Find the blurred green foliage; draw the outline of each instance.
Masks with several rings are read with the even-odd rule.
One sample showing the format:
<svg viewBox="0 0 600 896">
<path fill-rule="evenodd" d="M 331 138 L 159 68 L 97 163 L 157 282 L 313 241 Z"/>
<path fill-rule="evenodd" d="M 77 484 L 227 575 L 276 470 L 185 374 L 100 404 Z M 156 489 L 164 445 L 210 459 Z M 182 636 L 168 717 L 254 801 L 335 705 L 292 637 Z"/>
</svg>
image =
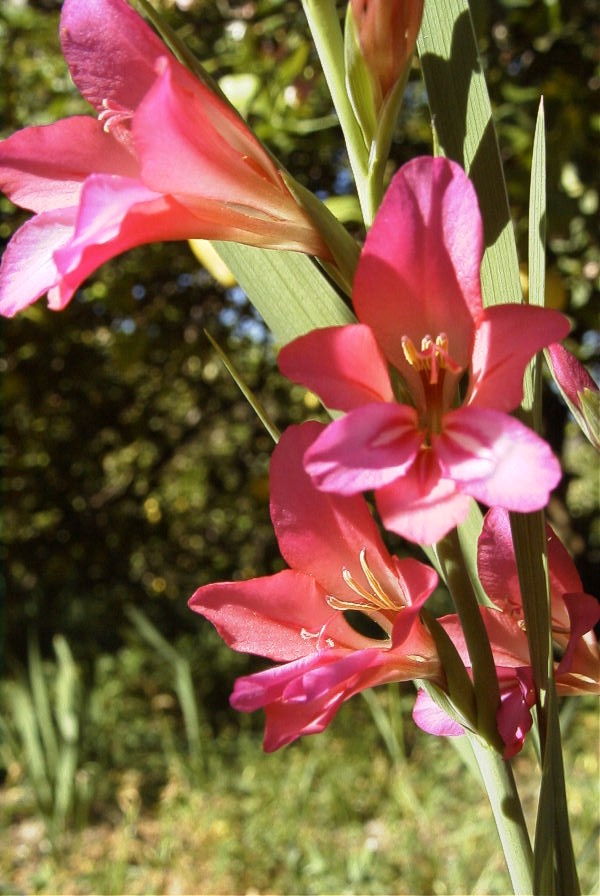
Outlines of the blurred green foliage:
<svg viewBox="0 0 600 896">
<path fill-rule="evenodd" d="M 247 718 L 222 722 L 214 730 L 202 716 L 197 727 L 203 743 L 200 763 L 189 756 L 181 703 L 173 678 L 173 663 L 165 651 L 144 649 L 138 629 L 131 628 L 126 644 L 113 654 L 98 656 L 91 680 L 74 705 L 79 734 L 76 744 L 77 765 L 62 783 L 74 796 L 69 828 L 45 827 L 36 817 L 36 792 L 16 714 L 7 714 L 8 735 L 0 745 L 0 758 L 8 772 L 0 797 L 0 821 L 6 834 L 0 840 L 0 892 L 34 893 L 315 893 L 507 893 L 510 887 L 485 796 L 448 740 L 429 737 L 409 722 L 414 695 L 410 685 L 376 690 L 371 696 L 380 715 L 394 719 L 386 742 L 372 715 L 374 707 L 359 698 L 344 705 L 334 725 L 317 737 L 308 737 L 276 754 L 263 754 Z M 562 721 L 573 833 L 579 856 L 582 893 L 597 892 L 596 790 L 590 783 L 598 777 L 598 755 L 588 748 L 597 731 L 597 701 L 592 697 L 565 702 Z M 532 744 L 514 762 L 527 813 L 535 811 L 537 780 Z M 53 693 L 61 659 L 45 662 L 43 671 L 54 727 L 62 711 Z M 196 640 L 185 637 L 170 649 L 180 662 L 196 667 Z M 0 709 L 4 710 L 29 685 L 10 681 L 0 687 Z M 40 732 L 47 722 L 38 716 Z"/>
</svg>

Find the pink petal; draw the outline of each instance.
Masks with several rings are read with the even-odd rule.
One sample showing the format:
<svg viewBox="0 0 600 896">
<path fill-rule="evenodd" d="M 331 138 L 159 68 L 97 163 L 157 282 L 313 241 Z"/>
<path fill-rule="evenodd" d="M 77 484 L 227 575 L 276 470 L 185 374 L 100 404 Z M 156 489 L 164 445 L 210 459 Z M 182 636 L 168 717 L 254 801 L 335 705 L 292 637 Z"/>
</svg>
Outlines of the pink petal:
<svg viewBox="0 0 600 896">
<path fill-rule="evenodd" d="M 569 321 L 561 314 L 555 310 L 526 305 L 506 304 L 487 308 L 475 333 L 469 389 L 465 404 L 506 411 L 514 409 L 522 400 L 523 390 L 523 376 L 526 365 L 533 355 L 546 345 L 565 336 L 569 329 Z"/>
<path fill-rule="evenodd" d="M 235 650 L 264 656 L 276 661 L 293 660 L 329 646 L 359 648 L 372 642 L 358 635 L 346 622 L 343 615 L 327 605 L 325 590 L 311 577 L 289 569 L 273 575 L 241 582 L 216 583 L 200 587 L 189 600 L 189 607 L 211 621 L 227 644 Z"/>
<path fill-rule="evenodd" d="M 421 452 L 412 468 L 398 481 L 377 490 L 376 503 L 385 527 L 407 539 L 420 544 L 432 544 L 438 541 L 467 516 L 471 499 L 457 491 L 455 483 L 442 477 L 431 451 L 427 450 Z"/>
<path fill-rule="evenodd" d="M 287 663 L 269 668 L 263 671 L 236 680 L 233 693 L 229 702 L 235 709 L 246 712 L 251 712 L 263 707 L 272 702 L 286 699 L 286 694 L 294 683 L 302 679 L 305 674 L 314 668 L 319 668 L 324 665 L 334 664 L 341 658 L 347 656 L 347 651 L 326 650 L 315 652 Z M 300 696 L 286 702 L 293 703 L 296 707 L 307 702 Z"/>
<path fill-rule="evenodd" d="M 286 690 L 286 698 L 297 699 L 303 702 L 320 701 L 329 695 L 342 692 L 346 700 L 361 690 L 379 683 L 386 675 L 390 650 L 373 648 L 348 652 L 331 663 L 316 665 L 300 679 L 296 678 Z M 394 670 L 392 677 L 396 674 Z"/>
<path fill-rule="evenodd" d="M 15 204 L 39 212 L 77 205 L 83 182 L 88 175 L 94 172 L 101 172 L 135 176 L 137 169 L 136 161 L 124 147 L 102 129 L 97 119 L 82 116 L 64 119 L 46 126 L 25 128 L 0 143 L 0 188 Z"/>
<path fill-rule="evenodd" d="M 348 411 L 363 404 L 377 401 L 390 402 L 394 399 L 386 361 L 370 329 L 366 325 L 352 325 L 315 329 L 287 344 L 279 353 L 278 364 L 283 374 L 294 382 L 301 383 L 316 393 L 328 408 Z"/>
<path fill-rule="evenodd" d="M 412 717 L 417 726 L 427 733 L 439 736 L 459 736 L 465 734 L 465 729 L 456 721 L 450 718 L 429 696 L 423 689 L 419 689 L 413 709 Z"/>
<path fill-rule="evenodd" d="M 272 227 L 261 221 L 223 207 L 221 203 L 198 202 L 194 210 L 184 207 L 171 196 L 154 193 L 139 181 L 123 177 L 104 175 L 89 175 L 82 190 L 75 234 L 71 243 L 56 254 L 55 260 L 62 276 L 59 283 L 49 296 L 49 305 L 56 309 L 64 307 L 84 280 L 107 260 L 135 246 L 166 240 L 181 240 L 191 238 L 231 239 L 254 245 L 271 244 Z M 248 224 L 254 231 L 242 229 Z"/>
<path fill-rule="evenodd" d="M 301 736 L 318 734 L 322 732 L 329 724 L 337 713 L 344 699 L 342 694 L 333 694 L 326 697 L 317 704 L 312 702 L 303 705 L 275 702 L 267 705 L 265 709 L 266 723 L 264 741 L 264 750 L 268 753 L 278 749 L 292 742 Z"/>
<path fill-rule="evenodd" d="M 0 314 L 10 317 L 29 305 L 59 281 L 60 276 L 54 260 L 54 253 L 69 242 L 74 230 L 76 207 L 44 212 L 27 221 L 13 236 L 3 254 L 0 265 Z"/>
<path fill-rule="evenodd" d="M 412 560 L 397 561 L 391 558 L 384 544 L 363 495 L 341 495 L 328 493 L 316 488 L 304 468 L 303 459 L 307 450 L 325 427 L 311 421 L 299 427 L 289 427 L 282 436 L 273 454 L 270 473 L 271 493 L 271 515 L 282 554 L 291 567 L 314 577 L 328 593 L 338 598 L 355 601 L 359 599 L 341 576 L 345 568 L 366 590 L 370 590 L 359 560 L 361 551 L 366 551 L 366 562 L 385 592 L 391 597 L 398 596 L 399 607 L 414 600 L 422 603 L 436 586 L 438 578 L 430 567 Z"/>
<path fill-rule="evenodd" d="M 91 175 L 84 183 L 74 237 L 70 243 L 55 252 L 55 260 L 62 278 L 49 295 L 49 305 L 56 310 L 63 308 L 84 280 L 107 260 L 134 246 L 167 239 L 183 239 L 197 234 L 201 229 L 198 219 L 169 197 L 164 197 L 151 192 L 138 181 L 122 177 L 106 175 Z"/>
<path fill-rule="evenodd" d="M 507 612 L 516 611 L 522 617 L 522 600 L 508 511 L 499 507 L 493 507 L 486 515 L 478 545 L 478 570 L 480 579 L 488 595 L 495 605 Z M 547 524 L 546 533 L 552 614 L 552 622 L 557 638 L 559 629 L 566 633 L 573 627 L 564 597 L 566 593 L 572 592 L 575 600 L 582 591 L 582 583 L 572 559 L 553 530 Z M 579 621 L 575 626 L 579 637 L 595 624 L 595 619 L 587 625 L 585 613 L 581 621 L 588 627 L 580 628 Z M 584 596 L 583 608 L 588 596 Z"/>
<path fill-rule="evenodd" d="M 582 592 L 577 593 L 566 593 L 561 596 L 568 612 L 570 629 L 568 645 L 557 669 L 557 674 L 562 674 L 570 671 L 573 664 L 577 645 L 583 635 L 591 631 L 600 619 L 600 604 L 596 598 Z"/>
<path fill-rule="evenodd" d="M 530 661 L 528 644 L 526 635 L 520 624 L 520 620 L 514 616 L 494 608 L 481 606 L 480 611 L 491 644 L 495 665 L 505 670 L 528 665 Z M 471 668 L 471 662 L 460 622 L 456 614 L 450 614 L 438 620 L 450 637 L 461 659 L 467 668 Z"/>
<path fill-rule="evenodd" d="M 582 582 L 574 562 L 571 556 L 554 531 L 547 525 L 546 531 L 548 560 L 551 592 L 561 596 L 568 592 L 583 592 Z"/>
<path fill-rule="evenodd" d="M 474 323 L 482 313 L 479 273 L 483 249 L 481 221 L 476 194 L 470 181 L 458 165 L 444 158 L 415 158 L 403 166 L 393 178 L 367 238 L 359 263 L 354 284 L 353 303 L 360 321 L 371 326 L 385 354 L 414 388 L 418 387 L 419 377 L 405 360 L 401 342 L 402 336 L 408 336 L 418 348 L 423 337 L 429 334 L 434 339 L 443 332 L 448 336 L 450 356 L 464 369 L 468 364 Z"/>
<path fill-rule="evenodd" d="M 509 612 L 516 609 L 522 617 L 522 602 L 518 574 L 514 552 L 508 511 L 499 507 L 492 507 L 486 514 L 478 542 L 477 557 L 479 578 L 488 596 L 499 609 Z"/>
<path fill-rule="evenodd" d="M 556 678 L 557 690 L 558 695 L 600 694 L 600 652 L 595 632 L 590 631 L 576 641 L 567 659 L 568 670 L 563 668 L 564 658 L 557 670 Z"/>
<path fill-rule="evenodd" d="M 186 197 L 186 204 L 192 204 L 194 196 L 221 201 L 248 210 L 252 208 L 259 209 L 262 217 L 284 218 L 286 206 L 297 207 L 284 186 L 273 164 L 241 120 L 196 79 L 181 69 L 175 61 L 165 59 L 162 64 L 162 71 L 134 117 L 133 132 L 144 182 L 154 190 Z M 161 127 L 156 127 L 157 116 Z"/>
<path fill-rule="evenodd" d="M 158 58 L 171 54 L 153 31 L 125 0 L 65 0 L 62 9 L 60 29 L 63 52 L 69 66 L 73 80 L 82 94 L 99 112 L 103 109 L 103 100 L 109 100 L 113 106 L 134 110 L 155 80 L 155 63 Z"/>
<path fill-rule="evenodd" d="M 411 630 L 409 638 L 395 648 L 383 647 L 349 651 L 332 663 L 315 665 L 299 679 L 294 680 L 285 690 L 286 699 L 320 700 L 327 694 L 343 691 L 345 700 L 367 688 L 394 681 L 411 680 L 415 678 L 439 678 L 440 666 L 433 640 L 424 626 L 420 625 Z"/>
<path fill-rule="evenodd" d="M 154 85 L 136 111 L 133 121 L 134 144 L 140 159 L 141 178 L 146 185 L 157 192 L 171 194 L 199 218 L 198 232 L 191 235 L 214 239 L 234 240 L 250 245 L 299 251 L 325 258 L 329 258 L 329 251 L 309 218 L 291 195 L 269 157 L 239 117 L 202 84 L 174 61 L 164 58 L 158 66 L 160 72 Z"/>
<path fill-rule="evenodd" d="M 444 418 L 442 434 L 434 438 L 434 448 L 445 477 L 456 482 L 460 490 L 482 502 L 524 512 L 540 509 L 547 504 L 550 492 L 561 479 L 560 465 L 545 442 L 516 419 L 497 411 L 463 407 L 447 413 Z"/>
<path fill-rule="evenodd" d="M 510 671 L 510 684 L 501 688 L 501 704 L 497 714 L 498 730 L 505 744 L 503 756 L 506 760 L 517 754 L 522 748 L 526 735 L 533 723 L 531 708 L 535 703 L 535 694 L 531 669 L 527 667 Z"/>
<path fill-rule="evenodd" d="M 379 487 L 397 479 L 410 468 L 420 448 L 422 436 L 419 431 L 416 411 L 411 407 L 389 403 L 375 403 L 359 407 L 329 425 L 308 450 L 305 457 L 305 467 L 318 488 L 343 494 L 352 494 Z"/>
</svg>

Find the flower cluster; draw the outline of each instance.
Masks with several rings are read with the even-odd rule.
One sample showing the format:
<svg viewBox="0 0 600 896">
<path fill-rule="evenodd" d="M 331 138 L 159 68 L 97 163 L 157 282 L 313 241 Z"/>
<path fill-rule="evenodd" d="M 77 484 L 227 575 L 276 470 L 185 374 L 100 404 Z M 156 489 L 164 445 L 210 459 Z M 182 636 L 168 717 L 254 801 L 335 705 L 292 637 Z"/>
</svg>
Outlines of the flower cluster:
<svg viewBox="0 0 600 896">
<path fill-rule="evenodd" d="M 286 430 L 274 451 L 271 468 L 271 517 L 287 569 L 272 576 L 202 586 L 190 600 L 190 608 L 210 620 L 231 647 L 265 657 L 278 665 L 237 680 L 231 701 L 241 711 L 266 710 L 265 749 L 271 750 L 326 727 L 346 699 L 377 684 L 414 680 L 420 684 L 413 717 L 424 730 L 447 736 L 478 728 L 477 714 L 460 713 L 461 698 L 468 707 L 476 677 L 471 646 L 458 612 L 433 621 L 423 606 L 440 582 L 432 565 L 389 553 L 365 493 L 371 493 L 384 528 L 420 546 L 436 545 L 465 520 L 476 501 L 489 507 L 477 542 L 478 578 L 489 604 L 471 608 L 489 642 L 497 686 L 490 698 L 504 757 L 518 752 L 532 723 L 535 683 L 509 513 L 543 510 L 562 473 L 548 444 L 512 414 L 522 401 L 524 368 L 546 346 L 558 381 L 593 442 L 597 389 L 558 343 L 568 334 L 568 320 L 556 311 L 513 302 L 484 307 L 480 278 L 485 236 L 475 188 L 459 164 L 446 158 L 417 157 L 403 166 L 391 180 L 362 248 L 350 298 L 356 322 L 306 332 L 282 348 L 278 363 L 285 377 L 314 391 L 336 416 L 328 425 L 312 421 Z M 176 58 L 124 0 L 65 0 L 61 18 L 62 47 L 74 81 L 97 114 L 25 129 L 0 143 L 0 187 L 16 204 L 35 212 L 10 241 L 0 267 L 0 310 L 9 317 L 47 292 L 50 308 L 62 310 L 88 275 L 106 260 L 131 247 L 159 240 L 202 238 L 231 240 L 259 247 L 296 250 L 331 262 L 322 234 L 271 157 L 228 104 Z M 377 121 L 369 138 L 376 149 L 392 138 L 385 103 L 402 85 L 414 48 L 424 4 L 352 0 L 347 20 L 354 53 L 353 97 L 365 140 L 369 116 Z M 546 529 L 555 678 L 558 694 L 600 693 L 600 657 L 592 629 L 600 618 L 598 601 L 585 593 L 573 563 L 553 531 Z M 463 672 L 463 696 L 454 690 L 442 640 Z M 361 90 L 366 66 L 372 109 Z M 365 176 L 381 177 L 381 165 L 367 165 Z"/>
<path fill-rule="evenodd" d="M 204 586 L 189 600 L 192 609 L 210 619 L 230 646 L 284 663 L 236 682 L 231 705 L 241 710 L 267 709 L 266 750 L 274 749 L 301 735 L 323 730 L 343 701 L 361 689 L 385 682 L 418 679 L 446 690 L 447 684 L 434 641 L 418 614 L 437 582 L 434 571 L 414 561 L 388 557 L 362 493 L 372 490 L 385 527 L 423 545 L 437 542 L 466 517 L 472 497 L 491 505 L 478 542 L 479 578 L 493 606 L 479 608 L 491 645 L 499 687 L 497 725 L 507 759 L 519 750 L 531 725 L 535 693 L 508 510 L 531 511 L 544 507 L 560 476 L 560 466 L 544 440 L 507 413 L 521 402 L 524 368 L 535 352 L 565 336 L 569 325 L 561 314 L 544 308 L 509 304 L 483 309 L 480 288 L 482 228 L 474 187 L 458 165 L 445 159 L 418 158 L 404 166 L 394 178 L 363 248 L 354 282 L 353 305 L 360 323 L 311 331 L 283 348 L 278 359 L 282 373 L 316 391 L 327 407 L 346 412 L 328 425 L 309 424 L 286 431 L 274 452 L 271 471 L 271 515 L 282 553 L 292 569 L 264 579 Z M 600 657 L 592 628 L 600 618 L 598 601 L 584 593 L 572 560 L 548 527 L 553 639 L 559 654 L 555 667 L 558 694 L 600 693 Z M 415 706 L 414 721 L 432 734 L 464 734 L 464 727 L 421 689 Z M 339 613 L 356 610 L 377 622 L 385 637 L 373 643 L 352 630 Z M 472 661 L 457 614 L 439 619 L 469 674 Z"/>
</svg>

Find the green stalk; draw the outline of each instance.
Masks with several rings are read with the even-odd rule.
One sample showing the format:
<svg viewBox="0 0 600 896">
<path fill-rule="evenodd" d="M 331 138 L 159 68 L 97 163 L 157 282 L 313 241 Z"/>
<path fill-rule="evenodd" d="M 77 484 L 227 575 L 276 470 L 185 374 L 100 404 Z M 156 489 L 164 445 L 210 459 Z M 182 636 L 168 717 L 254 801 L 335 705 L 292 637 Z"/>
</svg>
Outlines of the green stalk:
<svg viewBox="0 0 600 896">
<path fill-rule="evenodd" d="M 494 750 L 475 736 L 468 735 L 470 744 L 477 762 L 490 803 L 510 876 L 514 893 L 520 896 L 528 896 L 534 892 L 533 869 L 533 854 L 525 820 L 511 766 Z"/>
<path fill-rule="evenodd" d="M 499 686 L 492 652 L 487 632 L 462 554 L 458 534 L 454 530 L 436 545 L 436 551 L 443 571 L 444 578 L 449 589 L 457 611 L 463 631 L 471 663 L 477 713 L 477 731 L 491 744 L 501 751 L 503 745 L 497 729 L 496 715 L 500 702 Z"/>
<path fill-rule="evenodd" d="M 350 164 L 354 177 L 365 224 L 369 226 L 372 222 L 376 210 L 373 206 L 374 199 L 369 188 L 368 167 L 368 151 L 359 122 L 357 120 L 349 98 L 345 78 L 345 51 L 338 13 L 334 0 L 303 0 L 303 6 L 330 93 L 342 130 Z"/>
</svg>

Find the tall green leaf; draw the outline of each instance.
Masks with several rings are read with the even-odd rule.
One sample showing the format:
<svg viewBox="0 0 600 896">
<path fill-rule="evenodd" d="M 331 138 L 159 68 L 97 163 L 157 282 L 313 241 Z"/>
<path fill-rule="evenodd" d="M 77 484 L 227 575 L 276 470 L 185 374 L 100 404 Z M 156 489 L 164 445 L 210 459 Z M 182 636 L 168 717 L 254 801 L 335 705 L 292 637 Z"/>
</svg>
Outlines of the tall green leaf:
<svg viewBox="0 0 600 896">
<path fill-rule="evenodd" d="M 351 310 L 314 262 L 307 257 L 298 253 L 260 249 L 229 242 L 214 242 L 215 247 L 269 327 L 278 343 L 282 345 L 314 328 L 351 323 L 355 320 Z"/>
<path fill-rule="evenodd" d="M 484 305 L 522 300 L 517 252 L 509 209 L 505 183 L 490 101 L 476 41 L 468 0 L 426 0 L 422 25 L 417 45 L 434 125 L 444 154 L 461 164 L 475 184 L 484 223 L 485 251 L 481 272 Z"/>
</svg>

